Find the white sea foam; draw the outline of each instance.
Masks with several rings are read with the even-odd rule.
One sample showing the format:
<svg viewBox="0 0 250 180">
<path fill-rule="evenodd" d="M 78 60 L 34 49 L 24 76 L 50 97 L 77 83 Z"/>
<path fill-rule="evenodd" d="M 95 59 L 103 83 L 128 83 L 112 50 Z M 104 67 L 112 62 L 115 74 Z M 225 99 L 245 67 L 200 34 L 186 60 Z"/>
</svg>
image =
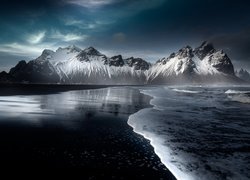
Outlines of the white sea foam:
<svg viewBox="0 0 250 180">
<path fill-rule="evenodd" d="M 232 90 L 230 89 L 228 90 L 224 93 L 229 94 L 246 94 L 250 93 L 250 91 L 246 91 Z"/>
<path fill-rule="evenodd" d="M 238 94 L 236 95 L 231 95 L 227 96 L 233 101 L 236 101 L 237 102 L 249 104 L 250 102 L 250 97 L 246 95 L 242 94 Z"/>
<path fill-rule="evenodd" d="M 250 102 L 250 95 L 249 97 L 250 91 L 247 91 L 233 90 L 230 89 L 225 92 L 232 101 L 243 103 L 249 104 Z"/>
<path fill-rule="evenodd" d="M 152 123 L 148 121 L 147 120 L 152 118 L 153 117 L 149 118 L 146 119 L 142 117 L 146 114 L 148 115 L 151 110 L 151 108 L 147 109 L 144 109 L 130 116 L 128 120 L 128 124 L 132 127 L 134 131 L 150 141 L 150 143 L 154 148 L 155 153 L 158 155 L 161 161 L 176 178 L 178 180 L 194 180 L 194 179 L 191 175 L 180 170 L 181 166 L 179 163 L 179 169 L 174 162 L 178 163 L 180 161 L 178 156 L 174 156 L 174 152 L 163 143 L 167 140 L 163 138 L 161 138 L 156 134 L 152 132 L 148 131 L 143 128 L 148 127 L 150 128 L 150 123 Z M 140 121 L 142 120 L 146 120 L 146 121 Z"/>
<path fill-rule="evenodd" d="M 183 89 L 179 89 L 173 88 L 175 89 L 171 89 L 176 92 L 187 93 L 196 94 L 197 93 L 201 93 L 201 91 L 196 91 Z"/>
</svg>

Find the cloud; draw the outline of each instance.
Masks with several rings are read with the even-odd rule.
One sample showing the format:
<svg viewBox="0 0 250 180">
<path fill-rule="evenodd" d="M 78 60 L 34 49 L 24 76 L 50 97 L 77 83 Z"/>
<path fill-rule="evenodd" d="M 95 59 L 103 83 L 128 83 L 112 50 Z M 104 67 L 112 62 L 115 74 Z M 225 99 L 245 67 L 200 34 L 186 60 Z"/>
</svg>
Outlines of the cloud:
<svg viewBox="0 0 250 180">
<path fill-rule="evenodd" d="M 100 31 L 104 29 L 108 26 L 116 22 L 112 19 L 105 19 L 107 20 L 95 18 L 89 19 L 85 19 L 83 18 L 79 19 L 79 17 L 69 17 L 71 16 L 67 17 L 60 18 L 60 21 L 66 26 L 70 26 L 74 28 L 77 28 L 81 30 L 91 30 L 92 32 L 95 31 Z"/>
<path fill-rule="evenodd" d="M 54 40 L 65 42 L 81 41 L 83 41 L 87 39 L 88 37 L 88 35 L 84 35 L 79 33 L 78 34 L 74 33 L 66 33 L 64 34 L 59 31 L 55 30 L 57 31 L 53 31 L 49 37 L 50 38 Z"/>
<path fill-rule="evenodd" d="M 63 18 L 62 21 L 63 22 L 65 26 L 73 26 L 78 28 L 81 29 L 89 30 L 97 28 L 100 25 L 96 22 L 87 22 L 82 20 L 71 18 L 73 17 L 69 17 L 67 18 Z"/>
<path fill-rule="evenodd" d="M 3 53 L 9 54 L 13 56 L 13 55 L 23 57 L 28 57 L 32 58 L 36 57 L 45 49 L 56 49 L 56 47 L 51 43 L 45 43 L 38 45 L 35 46 L 31 44 L 21 44 L 17 42 L 12 42 L 14 43 L 1 44 L 0 47 L 0 52 Z"/>
<path fill-rule="evenodd" d="M 151 9 L 159 6 L 168 0 L 120 0 L 62 0 L 67 4 L 71 4 L 79 6 L 87 9 L 91 11 L 88 12 L 98 12 L 98 14 L 100 9 L 100 12 L 103 8 L 105 10 L 104 12 L 105 14 L 109 14 L 111 9 L 112 12 L 113 10 L 113 14 L 111 12 L 112 18 L 116 18 L 120 16 L 126 16 L 130 15 L 130 16 L 136 13 L 146 9 Z"/>
<path fill-rule="evenodd" d="M 76 25 L 77 26 L 85 23 L 81 20 L 79 20 L 69 17 L 65 19 L 64 17 L 62 20 L 66 26 L 71 26 L 74 25 L 72 26 Z"/>
<path fill-rule="evenodd" d="M 28 35 L 27 38 L 27 42 L 31 44 L 37 44 L 41 42 L 42 42 L 42 41 L 45 37 L 46 31 L 39 31 L 39 32 L 32 34 Z"/>
<path fill-rule="evenodd" d="M 107 5 L 119 2 L 122 0 L 67 0 L 66 2 L 70 4 L 73 4 L 81 6 L 87 8 L 97 8 Z"/>
<path fill-rule="evenodd" d="M 46 49 L 50 49 L 54 50 L 58 48 L 60 46 L 68 45 L 70 43 L 83 42 L 89 36 L 78 33 L 61 33 L 61 32 L 57 30 L 53 30 L 51 31 L 40 31 L 36 33 L 29 35 L 25 35 L 22 37 L 26 40 L 24 41 L 16 41 L 1 43 L 0 46 L 0 54 L 9 54 L 9 56 L 14 56 L 27 57 L 34 58 L 40 55 L 43 50 Z"/>
</svg>

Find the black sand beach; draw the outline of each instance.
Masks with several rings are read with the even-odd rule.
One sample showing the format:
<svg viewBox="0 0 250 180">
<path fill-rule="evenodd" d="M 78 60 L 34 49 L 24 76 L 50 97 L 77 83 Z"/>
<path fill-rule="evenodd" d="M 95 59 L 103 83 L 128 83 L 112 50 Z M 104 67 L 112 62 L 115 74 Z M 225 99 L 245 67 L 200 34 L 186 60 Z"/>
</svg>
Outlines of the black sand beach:
<svg viewBox="0 0 250 180">
<path fill-rule="evenodd" d="M 75 179 L 77 177 L 81 179 L 175 179 L 172 175 L 160 161 L 149 142 L 139 135 L 133 132 L 132 128 L 127 124 L 128 116 L 133 113 L 143 108 L 148 107 L 149 97 L 144 95 L 140 94 L 138 90 L 131 88 L 120 87 L 115 88 L 96 90 L 67 92 L 55 95 L 40 95 L 33 98 L 35 99 L 40 98 L 39 107 L 43 110 L 35 115 L 30 112 L 13 117 L 8 117 L 8 110 L 2 110 L 0 117 L 0 165 L 2 170 L 37 170 L 42 171 L 41 175 L 49 175 L 48 173 L 60 171 L 57 177 L 62 177 L 66 174 Z M 75 97 L 74 108 L 69 111 L 67 102 L 72 102 L 63 100 L 67 95 Z M 62 107 L 55 109 L 52 114 L 48 114 L 45 110 L 56 106 L 62 105 Z M 81 97 L 89 98 L 88 101 L 81 99 Z M 15 106 L 10 107 L 19 109 L 19 105 Z M 78 172 L 70 174 L 73 171 Z"/>
</svg>

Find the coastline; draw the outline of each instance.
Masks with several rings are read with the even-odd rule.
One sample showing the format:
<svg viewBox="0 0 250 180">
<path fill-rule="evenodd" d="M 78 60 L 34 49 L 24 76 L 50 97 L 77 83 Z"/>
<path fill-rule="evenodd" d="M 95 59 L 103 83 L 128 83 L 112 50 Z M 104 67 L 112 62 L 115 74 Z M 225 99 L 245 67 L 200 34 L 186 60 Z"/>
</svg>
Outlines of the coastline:
<svg viewBox="0 0 250 180">
<path fill-rule="evenodd" d="M 165 148 L 167 147 L 160 144 L 164 144 L 165 139 L 159 139 L 159 137 L 155 137 L 155 135 L 154 134 L 149 132 L 150 131 L 145 131 L 139 127 L 137 126 L 135 122 L 137 118 L 141 118 L 140 117 L 136 117 L 146 113 L 145 112 L 152 109 L 158 110 L 162 110 L 156 106 L 153 102 L 155 98 L 155 97 L 149 94 L 144 92 L 144 90 L 140 89 L 139 88 L 140 93 L 144 95 L 149 96 L 151 99 L 149 103 L 151 106 L 152 107 L 142 109 L 133 114 L 129 116 L 128 123 L 128 125 L 132 127 L 134 132 L 142 136 L 149 141 L 154 150 L 155 154 L 159 157 L 161 161 L 172 174 L 177 180 L 185 179 L 186 180 L 191 180 L 195 179 L 193 177 L 180 171 L 177 167 L 172 164 L 171 165 L 171 161 L 175 161 L 171 155 L 171 149 Z"/>
<path fill-rule="evenodd" d="M 149 98 L 139 92 L 139 90 L 134 88 L 125 88 L 116 87 L 114 88 L 109 88 L 81 91 L 72 91 L 55 94 L 34 96 L 22 95 L 22 98 L 28 97 L 36 108 L 42 108 L 43 111 L 36 114 L 28 114 L 32 119 L 36 120 L 35 125 L 33 122 L 25 121 L 21 118 L 27 119 L 26 116 L 6 119 L 3 115 L 8 115 L 8 112 L 1 113 L 0 122 L 0 142 L 3 146 L 0 151 L 1 166 L 4 169 L 44 169 L 44 175 L 52 169 L 60 169 L 77 170 L 77 175 L 80 170 L 83 172 L 80 176 L 84 178 L 102 179 L 106 178 L 121 179 L 145 179 L 143 178 L 174 180 L 173 176 L 160 161 L 159 157 L 154 153 L 153 148 L 146 139 L 133 132 L 132 128 L 127 124 L 128 116 L 143 108 L 148 107 Z M 50 114 L 43 114 L 46 109 L 56 108 L 57 112 L 63 113 L 50 117 Z M 87 100 L 82 103 L 84 98 L 88 98 L 92 101 Z M 68 118 L 64 113 L 71 114 Z M 69 171 L 64 171 L 61 176 Z M 99 102 L 105 103 L 102 106 Z M 38 99 L 39 106 L 36 105 Z M 75 106 L 73 101 L 77 101 Z M 70 107 L 66 102 L 70 102 Z M 57 107 L 58 104 L 62 105 Z M 71 109 L 67 112 L 68 108 Z M 66 108 L 65 110 L 60 108 Z"/>
</svg>

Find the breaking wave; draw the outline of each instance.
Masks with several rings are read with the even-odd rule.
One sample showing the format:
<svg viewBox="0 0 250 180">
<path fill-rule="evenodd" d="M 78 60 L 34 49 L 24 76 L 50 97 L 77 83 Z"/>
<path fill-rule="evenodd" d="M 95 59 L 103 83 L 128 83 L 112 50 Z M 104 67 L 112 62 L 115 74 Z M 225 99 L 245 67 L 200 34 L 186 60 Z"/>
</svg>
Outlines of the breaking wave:
<svg viewBox="0 0 250 180">
<path fill-rule="evenodd" d="M 250 102 L 250 91 L 247 91 L 233 90 L 230 89 L 225 92 L 232 101 L 243 103 L 249 104 Z"/>
<path fill-rule="evenodd" d="M 201 91 L 188 90 L 184 89 L 177 89 L 173 88 L 175 89 L 171 89 L 176 92 L 187 93 L 193 93 L 191 94 L 201 93 Z"/>
<path fill-rule="evenodd" d="M 232 90 L 230 89 L 225 92 L 227 94 L 250 94 L 250 91 L 246 91 Z"/>
</svg>

